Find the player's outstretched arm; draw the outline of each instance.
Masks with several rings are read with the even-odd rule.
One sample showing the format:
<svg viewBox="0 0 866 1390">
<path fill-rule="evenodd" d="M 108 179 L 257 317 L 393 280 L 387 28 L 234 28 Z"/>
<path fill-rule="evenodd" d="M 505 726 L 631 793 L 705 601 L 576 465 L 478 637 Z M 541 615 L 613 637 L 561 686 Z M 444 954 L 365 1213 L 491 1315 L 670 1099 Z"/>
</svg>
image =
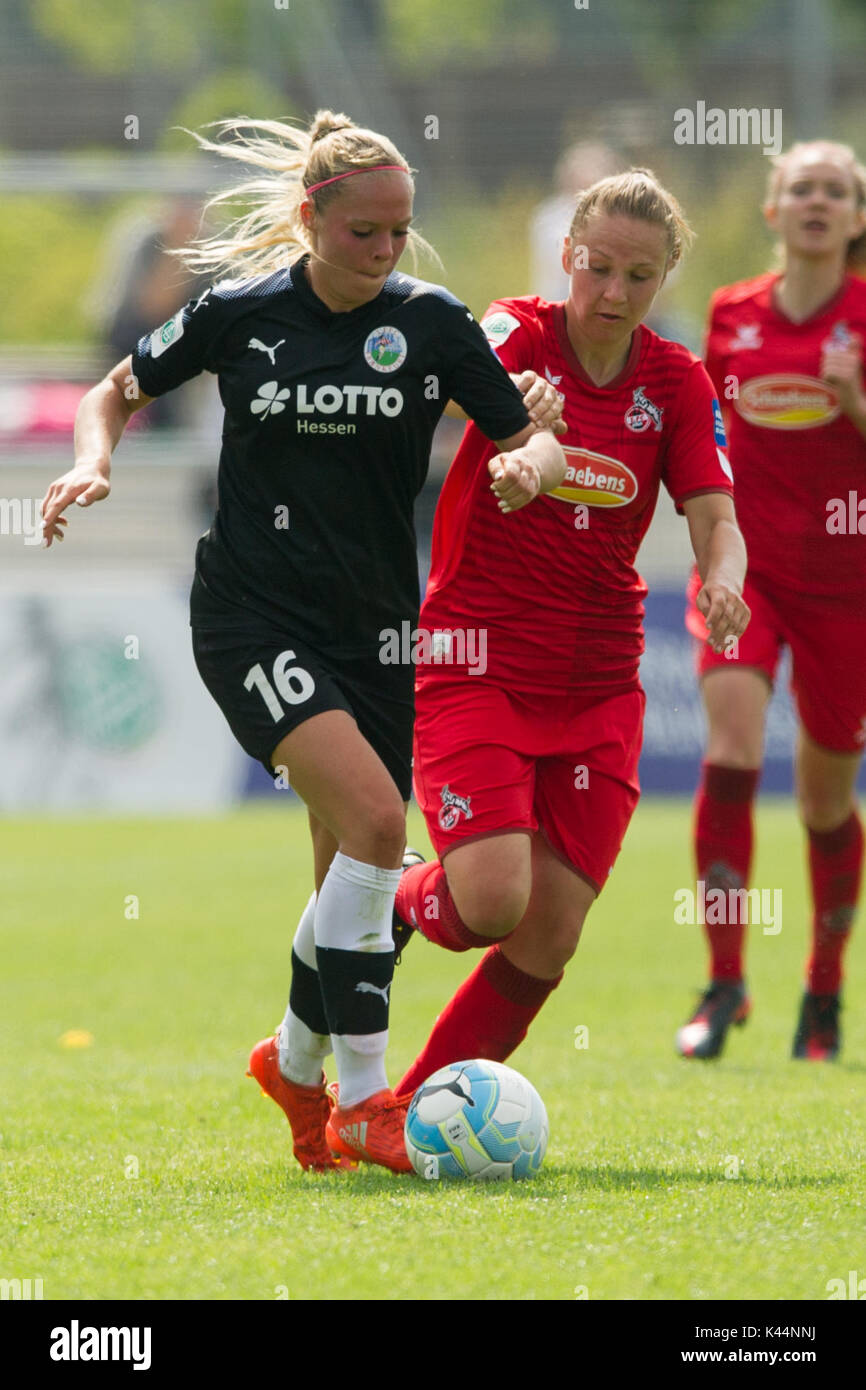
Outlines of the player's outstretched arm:
<svg viewBox="0 0 866 1390">
<path fill-rule="evenodd" d="M 567 425 L 562 419 L 562 399 L 555 386 L 532 370 L 528 369 L 520 374 L 509 373 L 510 377 L 522 394 L 525 408 L 536 428 L 540 430 L 552 430 L 556 434 L 567 433 Z M 451 418 L 467 420 L 467 414 L 456 401 L 449 400 L 443 413 Z"/>
<path fill-rule="evenodd" d="M 491 489 L 497 497 L 500 510 L 504 513 L 513 512 L 525 506 L 540 494 L 549 492 L 561 484 L 565 476 L 567 464 L 563 451 L 550 432 L 537 430 L 532 426 L 517 435 L 497 443 L 501 452 L 489 461 L 488 470 L 492 479 Z"/>
<path fill-rule="evenodd" d="M 732 499 L 726 493 L 708 493 L 684 500 L 683 506 L 689 526 L 692 547 L 703 584 L 695 600 L 707 624 L 709 642 L 714 651 L 722 653 L 729 641 L 743 635 L 752 614 L 741 596 L 748 562 L 745 545 L 736 520 Z"/>
<path fill-rule="evenodd" d="M 62 539 L 67 521 L 61 514 L 73 501 L 82 507 L 105 498 L 110 490 L 110 471 L 111 455 L 132 415 L 153 399 L 137 389 L 129 393 L 130 383 L 134 383 L 130 355 L 116 366 L 103 380 L 83 397 L 76 415 L 74 435 L 74 467 L 50 485 L 41 504 L 45 545 L 49 548 L 54 538 Z"/>
</svg>

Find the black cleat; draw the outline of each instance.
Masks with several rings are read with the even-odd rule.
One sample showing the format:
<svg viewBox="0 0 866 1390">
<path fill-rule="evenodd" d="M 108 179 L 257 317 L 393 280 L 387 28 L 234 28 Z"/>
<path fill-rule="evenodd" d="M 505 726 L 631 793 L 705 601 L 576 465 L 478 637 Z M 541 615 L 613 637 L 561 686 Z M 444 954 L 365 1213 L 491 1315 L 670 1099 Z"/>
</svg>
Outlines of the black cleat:
<svg viewBox="0 0 866 1390">
<path fill-rule="evenodd" d="M 415 931 L 415 927 L 398 916 L 395 904 L 392 921 L 392 934 L 395 951 L 394 964 L 398 965 L 401 961 L 402 953 Z M 403 872 L 414 865 L 426 862 L 423 855 L 419 852 L 407 846 L 404 852 L 402 863 Z"/>
<path fill-rule="evenodd" d="M 713 981 L 704 992 L 693 1015 L 678 1031 L 676 1037 L 676 1047 L 681 1056 L 708 1059 L 718 1057 L 722 1052 L 728 1028 L 732 1023 L 740 1027 L 745 1023 L 751 1009 L 751 1003 L 743 982 L 723 981 Z"/>
<path fill-rule="evenodd" d="M 824 1061 L 834 1060 L 838 1056 L 841 1041 L 839 1021 L 840 999 L 838 994 L 817 995 L 806 991 L 803 996 L 800 1014 L 791 1054 L 793 1059 Z"/>
</svg>

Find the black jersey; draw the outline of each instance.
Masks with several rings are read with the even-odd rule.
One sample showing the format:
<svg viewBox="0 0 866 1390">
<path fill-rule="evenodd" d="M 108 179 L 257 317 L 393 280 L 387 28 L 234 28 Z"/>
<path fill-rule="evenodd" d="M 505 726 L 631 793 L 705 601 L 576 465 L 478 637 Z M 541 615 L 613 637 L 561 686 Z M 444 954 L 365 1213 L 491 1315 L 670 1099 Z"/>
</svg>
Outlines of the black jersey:
<svg viewBox="0 0 866 1390">
<path fill-rule="evenodd" d="M 349 312 L 333 313 L 314 293 L 304 274 L 305 256 L 289 268 L 250 280 L 219 282 L 136 345 L 131 367 L 146 395 L 158 396 L 205 369 L 217 374 L 225 415 L 218 478 L 218 511 L 210 531 L 198 542 L 191 622 L 200 627 L 242 628 L 261 618 L 322 649 L 357 653 L 379 643 L 379 631 L 416 618 L 419 600 L 413 503 L 426 478 L 433 432 L 448 399 L 455 399 L 490 439 L 504 439 L 522 431 L 530 423 L 521 398 L 468 309 L 444 288 L 394 272 L 374 300 Z"/>
</svg>

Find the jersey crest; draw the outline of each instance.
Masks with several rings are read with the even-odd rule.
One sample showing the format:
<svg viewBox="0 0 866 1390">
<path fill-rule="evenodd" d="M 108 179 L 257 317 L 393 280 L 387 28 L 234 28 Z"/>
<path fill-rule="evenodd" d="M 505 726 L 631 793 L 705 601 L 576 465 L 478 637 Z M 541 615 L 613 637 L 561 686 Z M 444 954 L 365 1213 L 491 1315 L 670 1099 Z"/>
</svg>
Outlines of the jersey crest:
<svg viewBox="0 0 866 1390">
<path fill-rule="evenodd" d="M 652 425 L 658 433 L 662 430 L 662 423 L 663 409 L 656 406 L 647 396 L 643 387 L 638 387 L 633 392 L 633 404 L 626 412 L 624 418 L 626 426 L 635 433 L 642 433 Z"/>
<path fill-rule="evenodd" d="M 830 333 L 820 346 L 824 350 L 833 350 L 844 349 L 852 346 L 855 340 L 847 325 L 844 321 L 837 321 L 833 325 Z"/>
<path fill-rule="evenodd" d="M 374 329 L 365 340 L 363 351 L 367 365 L 379 372 L 392 372 L 398 369 L 406 360 L 408 349 L 405 337 L 399 329 L 386 325 Z"/>
</svg>

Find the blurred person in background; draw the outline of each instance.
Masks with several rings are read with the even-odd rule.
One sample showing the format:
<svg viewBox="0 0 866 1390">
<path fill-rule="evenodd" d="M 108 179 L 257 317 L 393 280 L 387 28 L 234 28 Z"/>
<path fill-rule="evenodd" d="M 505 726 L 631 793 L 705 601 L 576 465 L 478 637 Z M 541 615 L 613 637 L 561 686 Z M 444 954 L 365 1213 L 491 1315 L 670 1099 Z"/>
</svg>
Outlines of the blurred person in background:
<svg viewBox="0 0 866 1390">
<path fill-rule="evenodd" d="M 202 214 L 201 201 L 195 198 L 177 195 L 166 200 L 156 211 L 122 218 L 112 231 L 97 280 L 87 296 L 87 309 L 100 328 L 109 362 L 114 363 L 128 354 L 130 344 L 136 342 L 157 323 L 163 323 L 206 288 L 207 278 L 190 270 L 173 253 L 188 245 L 199 233 Z M 186 387 L 154 401 L 145 418 L 149 428 L 175 428 L 193 423 L 192 388 Z"/>
<path fill-rule="evenodd" d="M 862 264 L 866 219 L 866 171 L 848 146 L 816 140 L 795 146 L 774 160 L 763 215 L 781 243 L 781 269 L 718 290 L 710 306 L 705 362 L 728 416 L 737 516 L 746 541 L 749 564 L 744 596 L 753 611 L 750 627 L 735 650 L 719 654 L 706 645 L 704 621 L 693 602 L 699 580 L 693 578 L 686 626 L 699 640 L 697 662 L 708 725 L 705 759 L 695 804 L 694 845 L 698 881 L 724 895 L 725 910 L 706 908 L 710 980 L 693 1014 L 677 1034 L 676 1047 L 683 1056 L 704 1059 L 720 1055 L 730 1024 L 745 1024 L 751 1006 L 744 978 L 745 889 L 750 879 L 753 845 L 753 807 L 762 765 L 765 716 L 783 646 L 790 648 L 792 663 L 791 687 L 800 726 L 795 757 L 796 794 L 807 841 L 813 911 L 805 987 L 792 1047 L 793 1058 L 831 1061 L 839 1052 L 842 962 L 860 892 L 864 837 L 854 795 L 866 734 L 866 526 L 856 502 L 866 490 L 866 395 L 863 382 L 863 348 L 866 337 L 866 285 L 848 267 Z"/>
<path fill-rule="evenodd" d="M 596 182 L 627 169 L 627 161 L 609 145 L 600 141 L 579 141 L 567 147 L 558 160 L 554 170 L 555 193 L 538 205 L 529 222 L 530 271 L 530 293 L 552 302 L 562 301 L 568 293 L 568 277 L 562 269 L 563 229 L 570 225 L 579 195 Z M 699 350 L 700 324 L 692 322 L 691 317 L 665 303 L 661 308 L 657 302 L 647 320 L 648 326 L 663 337 L 682 342 L 692 350 Z M 676 282 L 678 270 L 674 266 L 666 282 L 662 295 Z"/>
<path fill-rule="evenodd" d="M 579 141 L 567 147 L 560 156 L 554 169 L 553 180 L 556 192 L 538 205 L 531 217 L 529 227 L 530 267 L 530 293 L 552 302 L 562 301 L 568 293 L 568 277 L 562 267 L 563 229 L 570 225 L 579 193 L 598 181 L 622 170 L 625 162 L 611 147 L 601 141 Z"/>
</svg>

